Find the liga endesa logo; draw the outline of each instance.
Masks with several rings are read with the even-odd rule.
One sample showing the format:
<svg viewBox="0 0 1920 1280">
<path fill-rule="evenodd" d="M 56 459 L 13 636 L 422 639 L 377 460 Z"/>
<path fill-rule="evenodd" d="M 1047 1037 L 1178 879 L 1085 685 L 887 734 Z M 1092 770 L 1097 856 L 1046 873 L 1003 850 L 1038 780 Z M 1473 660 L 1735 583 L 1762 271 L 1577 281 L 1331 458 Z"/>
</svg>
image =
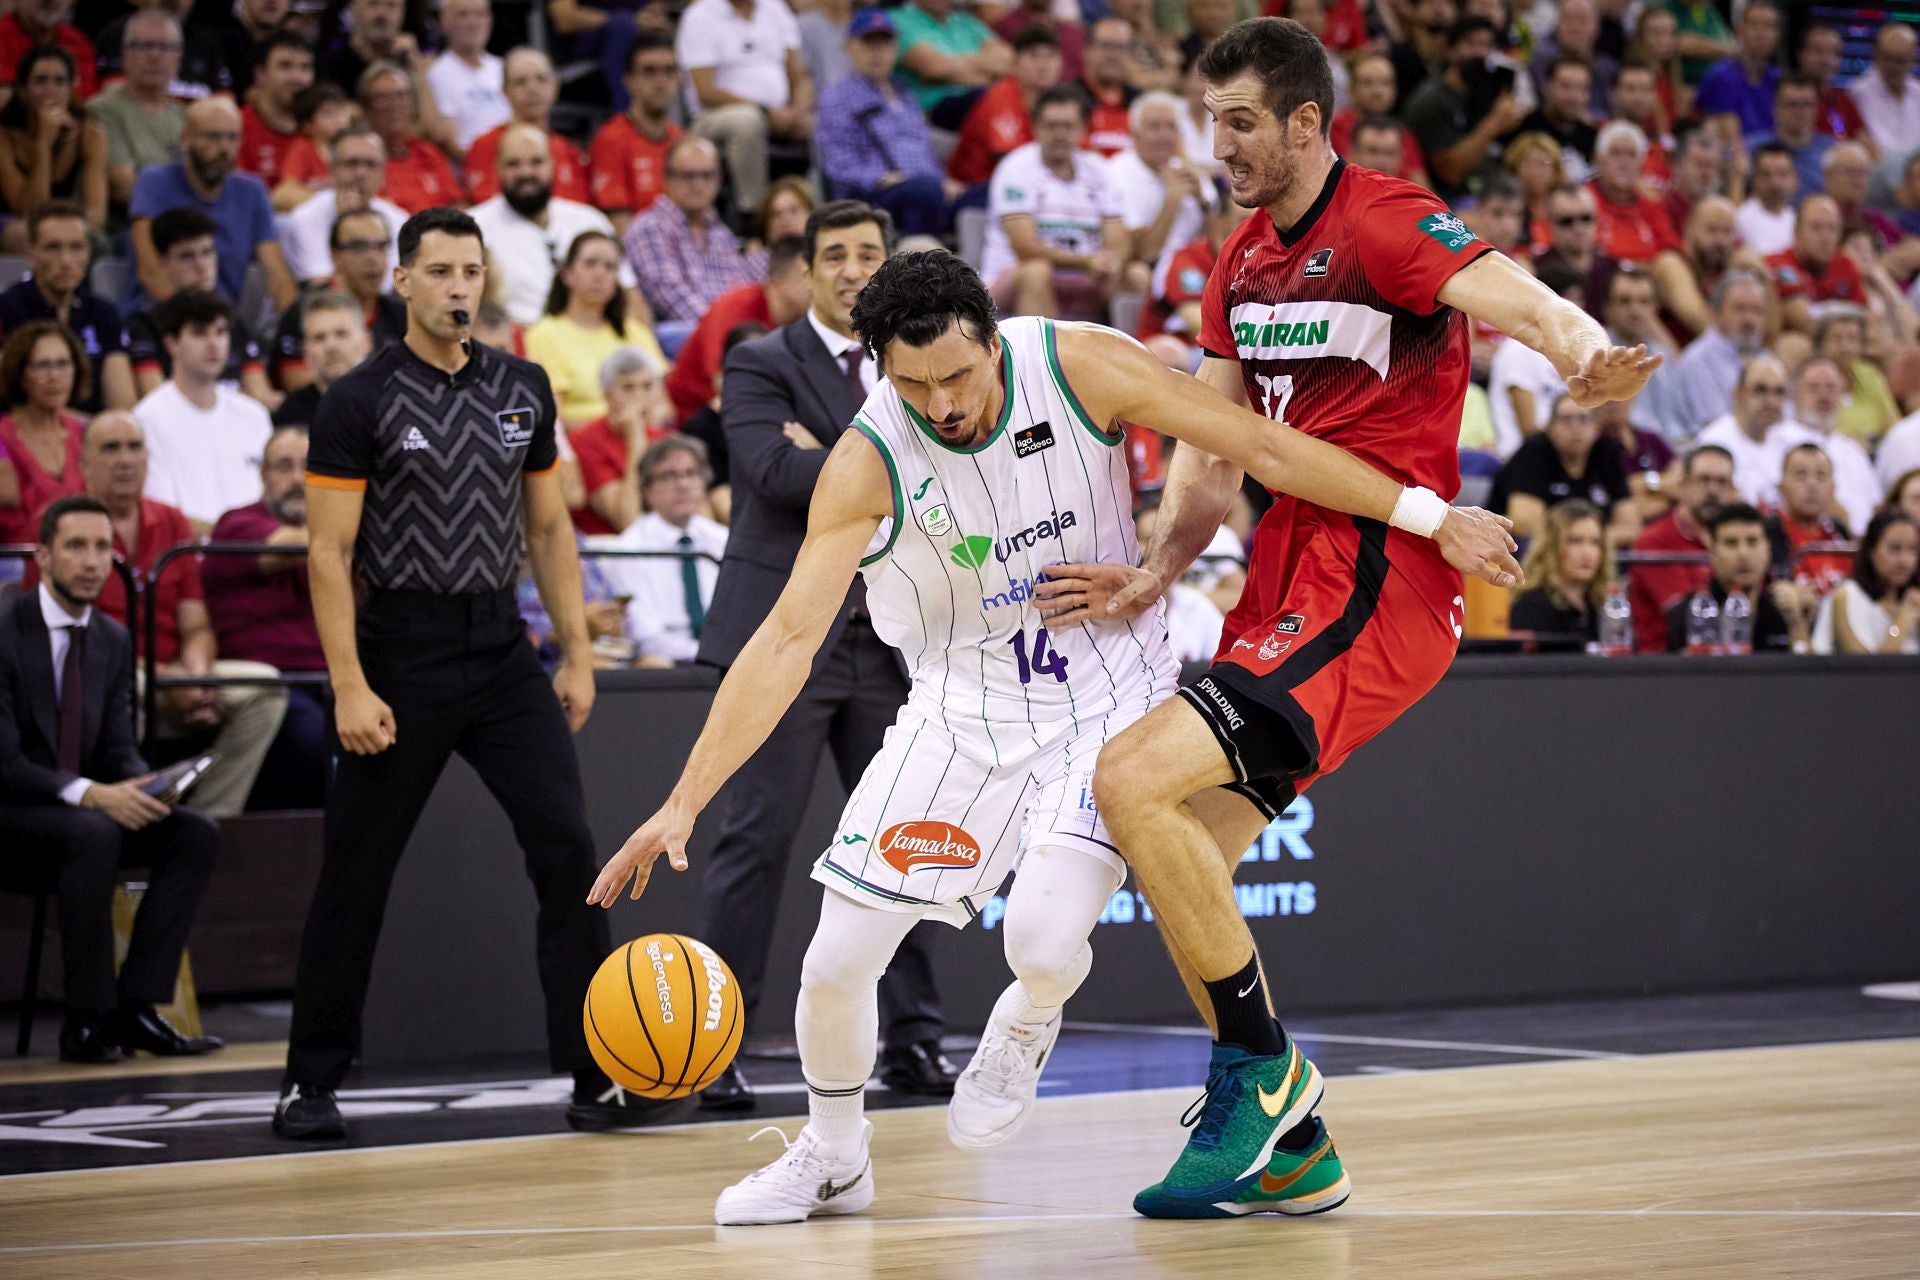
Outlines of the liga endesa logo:
<svg viewBox="0 0 1920 1280">
<path fill-rule="evenodd" d="M 982 856 L 979 843 L 964 830 L 944 821 L 918 820 L 895 824 L 883 832 L 876 850 L 888 865 L 903 875 L 922 867 L 966 869 L 976 867 Z"/>
</svg>

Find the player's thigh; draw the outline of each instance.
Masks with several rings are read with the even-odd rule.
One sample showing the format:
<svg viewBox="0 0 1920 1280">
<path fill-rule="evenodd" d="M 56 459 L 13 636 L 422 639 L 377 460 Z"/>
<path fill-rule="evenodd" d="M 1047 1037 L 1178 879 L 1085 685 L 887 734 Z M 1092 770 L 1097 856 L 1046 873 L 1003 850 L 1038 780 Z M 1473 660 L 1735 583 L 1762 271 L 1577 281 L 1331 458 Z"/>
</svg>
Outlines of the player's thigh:
<svg viewBox="0 0 1920 1280">
<path fill-rule="evenodd" d="M 1112 740 L 1101 750 L 1093 781 L 1094 799 L 1104 819 L 1110 823 L 1145 808 L 1160 808 L 1186 800 L 1203 791 L 1235 781 L 1235 772 L 1213 731 L 1192 707 L 1178 697 L 1160 704 Z"/>
</svg>

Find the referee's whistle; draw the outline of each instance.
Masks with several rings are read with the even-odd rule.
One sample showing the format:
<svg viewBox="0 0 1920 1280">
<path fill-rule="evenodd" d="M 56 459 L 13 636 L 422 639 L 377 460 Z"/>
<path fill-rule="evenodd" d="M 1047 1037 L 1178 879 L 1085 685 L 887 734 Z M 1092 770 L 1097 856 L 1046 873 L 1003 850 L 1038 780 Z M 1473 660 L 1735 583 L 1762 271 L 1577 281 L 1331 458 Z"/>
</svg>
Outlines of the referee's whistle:
<svg viewBox="0 0 1920 1280">
<path fill-rule="evenodd" d="M 463 309 L 456 309 L 451 311 L 451 317 L 457 325 L 466 326 L 470 324 L 470 313 Z"/>
</svg>

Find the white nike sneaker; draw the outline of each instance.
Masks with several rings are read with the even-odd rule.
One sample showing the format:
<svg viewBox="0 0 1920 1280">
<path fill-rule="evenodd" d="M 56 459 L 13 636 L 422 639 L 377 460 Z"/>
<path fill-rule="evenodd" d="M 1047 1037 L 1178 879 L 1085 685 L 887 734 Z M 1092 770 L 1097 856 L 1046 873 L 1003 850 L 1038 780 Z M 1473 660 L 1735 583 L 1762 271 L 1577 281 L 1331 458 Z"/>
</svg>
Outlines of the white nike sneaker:
<svg viewBox="0 0 1920 1280">
<path fill-rule="evenodd" d="M 773 1125 L 752 1135 L 755 1139 L 769 1131 L 779 1133 L 787 1149 L 781 1157 L 721 1192 L 715 1204 L 715 1220 L 718 1225 L 751 1225 L 798 1222 L 815 1215 L 858 1213 L 871 1205 L 876 1191 L 869 1158 L 872 1124 L 863 1120 L 858 1156 L 844 1163 L 829 1158 L 812 1126 L 804 1128 L 796 1141 L 787 1142 L 784 1132 Z"/>
<path fill-rule="evenodd" d="M 1030 1116 L 1041 1072 L 1061 1029 L 1063 1012 L 1041 1027 L 1015 1020 L 1011 1013 L 1024 998 L 1017 981 L 999 997 L 973 1057 L 958 1079 L 948 1110 L 948 1135 L 955 1147 L 980 1150 L 1000 1145 L 1015 1135 Z"/>
</svg>

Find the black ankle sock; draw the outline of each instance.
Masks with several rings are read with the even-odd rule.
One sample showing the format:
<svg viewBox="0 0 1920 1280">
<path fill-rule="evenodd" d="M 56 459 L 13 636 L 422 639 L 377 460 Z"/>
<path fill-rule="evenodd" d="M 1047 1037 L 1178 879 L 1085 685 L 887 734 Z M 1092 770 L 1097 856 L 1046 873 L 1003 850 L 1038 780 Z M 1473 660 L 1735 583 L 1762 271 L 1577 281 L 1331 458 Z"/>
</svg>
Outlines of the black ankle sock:
<svg viewBox="0 0 1920 1280">
<path fill-rule="evenodd" d="M 1278 1148 L 1294 1152 L 1303 1151 L 1310 1143 L 1314 1135 L 1314 1118 L 1310 1115 L 1281 1136 L 1276 1144 Z"/>
<path fill-rule="evenodd" d="M 1215 1014 L 1218 1041 L 1234 1045 L 1260 1056 L 1275 1056 L 1285 1051 L 1284 1033 L 1269 1013 L 1256 955 L 1234 976 L 1204 983 Z"/>
</svg>

